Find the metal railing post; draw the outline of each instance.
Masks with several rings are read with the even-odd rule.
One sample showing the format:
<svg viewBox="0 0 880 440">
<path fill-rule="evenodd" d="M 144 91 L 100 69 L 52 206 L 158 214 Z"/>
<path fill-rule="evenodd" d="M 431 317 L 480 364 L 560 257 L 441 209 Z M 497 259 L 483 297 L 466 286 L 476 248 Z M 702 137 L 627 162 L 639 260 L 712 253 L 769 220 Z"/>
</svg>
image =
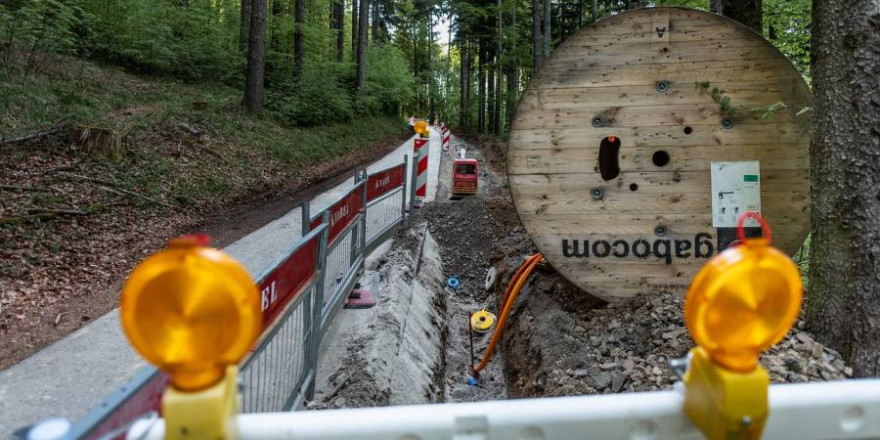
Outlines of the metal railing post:
<svg viewBox="0 0 880 440">
<path fill-rule="evenodd" d="M 415 208 L 415 196 L 416 188 L 415 188 L 418 170 L 417 170 L 419 158 L 414 151 L 413 155 L 413 159 L 411 167 L 411 172 L 409 178 L 409 192 L 410 192 L 409 196 L 410 200 L 409 203 L 410 211 Z"/>
<path fill-rule="evenodd" d="M 310 204 L 307 200 L 301 204 L 301 215 L 302 219 L 301 232 L 301 236 L 304 237 L 309 233 L 311 229 L 310 224 L 311 220 L 310 213 Z"/>
<path fill-rule="evenodd" d="M 327 253 L 329 233 L 329 211 L 323 212 L 322 224 L 325 226 L 318 240 L 318 246 L 315 288 L 313 294 L 313 304 L 311 312 L 311 325 L 309 346 L 311 347 L 312 355 L 309 360 L 310 364 L 309 369 L 314 372 L 307 387 L 305 400 L 311 401 L 314 399 L 316 376 L 317 378 L 317 368 L 323 324 L 322 320 L 324 303 L 324 290 L 327 262 Z"/>
<path fill-rule="evenodd" d="M 361 262 L 360 273 L 365 269 L 366 253 L 367 220 L 367 185 L 368 179 L 365 179 L 361 189 L 362 203 L 362 207 L 360 215 L 361 227 L 362 232 L 360 236 L 360 252 L 363 257 Z"/>
<path fill-rule="evenodd" d="M 406 171 L 409 160 L 409 155 L 404 155 L 403 162 L 403 187 L 401 190 L 402 205 L 401 210 L 401 218 L 405 218 L 407 213 L 407 208 L 406 185 Z"/>
<path fill-rule="evenodd" d="M 359 231 L 359 225 L 351 229 L 351 249 L 349 261 L 348 260 L 349 267 L 346 273 L 350 270 L 350 266 L 355 262 L 357 258 L 358 246 L 360 243 L 359 239 L 360 235 L 366 235 L 366 231 Z M 363 207 L 359 215 L 365 215 L 365 207 Z M 364 183 L 363 187 L 367 187 Z M 355 220 L 357 223 L 358 219 Z"/>
</svg>

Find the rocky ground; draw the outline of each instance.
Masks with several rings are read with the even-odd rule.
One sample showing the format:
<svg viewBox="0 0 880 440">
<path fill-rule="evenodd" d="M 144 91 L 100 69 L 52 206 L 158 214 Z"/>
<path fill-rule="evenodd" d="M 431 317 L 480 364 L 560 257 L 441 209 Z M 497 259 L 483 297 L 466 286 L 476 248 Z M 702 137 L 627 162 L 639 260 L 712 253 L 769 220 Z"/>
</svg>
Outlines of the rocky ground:
<svg viewBox="0 0 880 440">
<path fill-rule="evenodd" d="M 684 357 L 693 344 L 683 322 L 683 299 L 673 294 L 643 297 L 591 309 L 574 311 L 566 301 L 564 282 L 557 276 L 542 276 L 531 293 L 515 310 L 505 347 L 508 361 L 507 378 L 511 395 L 519 397 L 591 394 L 670 389 L 677 378 L 667 366 L 668 359 Z M 761 363 L 767 368 L 774 383 L 842 379 L 853 374 L 836 352 L 814 341 L 808 333 L 798 328 L 804 325 L 801 320 L 786 338 L 761 357 Z"/>
<path fill-rule="evenodd" d="M 581 291 L 548 266 L 535 275 L 532 287 L 523 293 L 514 308 L 503 341 L 506 386 L 508 397 L 555 396 L 669 389 L 678 379 L 667 366 L 668 359 L 684 357 L 693 344 L 683 322 L 684 299 L 674 294 L 644 296 L 617 303 L 608 304 Z M 492 168 L 504 181 L 488 202 L 489 211 L 496 224 L 488 262 L 497 267 L 500 275 L 495 293 L 503 292 L 511 275 L 527 256 L 537 251 L 518 220 L 506 186 L 504 145 L 495 139 L 482 137 L 468 139 L 480 146 Z M 761 357 L 761 362 L 770 372 L 771 380 L 776 383 L 842 379 L 853 374 L 838 353 L 814 341 L 810 334 L 803 330 L 804 322 L 800 320 L 786 338 Z"/>
<path fill-rule="evenodd" d="M 379 261 L 374 273 L 380 279 L 376 305 L 368 309 L 343 309 L 337 317 L 335 327 L 350 325 L 339 338 L 337 347 L 324 347 L 324 349 L 342 351 L 338 357 L 322 357 L 320 362 L 318 376 L 328 375 L 326 380 L 318 379 L 314 401 L 307 404 L 308 409 L 317 409 L 435 403 L 445 401 L 443 369 L 446 334 L 444 280 L 437 245 L 422 223 L 414 223 L 412 227 L 398 234 L 389 250 Z"/>
<path fill-rule="evenodd" d="M 510 200 L 505 181 L 489 163 L 486 152 L 457 138 L 453 141 L 452 151 L 468 147 L 468 157 L 479 159 L 479 194 L 450 199 L 448 189 L 451 177 L 452 157 L 447 156 L 442 161 L 436 202 L 425 206 L 416 216 L 427 221 L 431 232 L 440 246 L 445 277 L 457 277 L 462 284 L 456 289 L 446 288 L 448 335 L 445 354 L 446 400 L 452 402 L 490 400 L 505 398 L 503 371 L 503 353 L 496 351 L 489 366 L 482 372 L 479 386 L 468 386 L 468 368 L 481 360 L 492 334 L 470 333 L 470 314 L 485 308 L 497 314 L 494 288 L 485 289 L 486 274 L 498 258 L 493 252 L 500 237 L 504 237 L 505 226 L 511 219 L 509 212 L 498 212 L 492 209 L 500 199 Z M 471 335 L 473 339 L 473 358 L 471 354 Z"/>
</svg>

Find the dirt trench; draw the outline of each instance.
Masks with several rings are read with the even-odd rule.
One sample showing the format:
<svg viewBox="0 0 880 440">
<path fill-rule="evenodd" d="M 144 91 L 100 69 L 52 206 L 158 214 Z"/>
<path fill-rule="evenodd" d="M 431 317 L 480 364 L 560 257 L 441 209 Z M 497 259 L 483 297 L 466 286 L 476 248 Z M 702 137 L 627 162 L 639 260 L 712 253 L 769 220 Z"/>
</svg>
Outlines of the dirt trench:
<svg viewBox="0 0 880 440">
<path fill-rule="evenodd" d="M 499 347 L 477 386 L 469 386 L 467 371 L 485 353 L 491 334 L 474 334 L 474 357 L 470 352 L 469 314 L 483 308 L 499 314 L 498 300 L 516 269 L 536 249 L 520 223 L 510 197 L 505 170 L 504 144 L 492 138 L 470 137 L 468 142 L 454 137 L 452 152 L 463 146 L 480 164 L 480 192 L 457 200 L 448 198 L 452 157 L 443 157 L 436 201 L 414 212 L 409 222 L 423 226 L 442 267 L 434 276 L 430 331 L 438 334 L 421 354 L 421 370 L 396 383 L 429 383 L 415 399 L 409 386 L 405 392 L 390 387 L 376 393 L 376 377 L 357 381 L 350 394 L 339 390 L 348 386 L 330 382 L 336 401 L 324 402 L 316 407 L 377 406 L 396 404 L 477 401 L 512 398 L 579 395 L 668 390 L 678 379 L 667 366 L 668 360 L 685 356 L 693 345 L 683 321 L 683 297 L 674 294 L 646 295 L 610 304 L 581 291 L 547 265 L 540 266 L 515 303 Z M 775 383 L 834 380 L 852 376 L 852 371 L 835 351 L 815 342 L 800 319 L 785 339 L 760 358 Z M 399 263 L 393 249 L 408 246 L 405 239 L 393 245 L 385 264 L 390 268 Z M 487 289 L 484 284 L 489 267 L 497 269 L 496 283 Z M 361 359 L 363 338 L 351 348 L 354 359 Z M 455 290 L 445 285 L 448 277 L 457 277 L 462 284 Z M 354 362 L 362 371 L 380 371 L 376 366 Z M 400 364 L 413 359 L 382 361 Z M 395 393 L 408 393 L 406 398 L 395 397 Z"/>
<path fill-rule="evenodd" d="M 485 308 L 497 314 L 498 290 L 527 254 L 534 252 L 513 210 L 505 177 L 493 150 L 489 158 L 479 146 L 454 138 L 451 152 L 466 147 L 469 157 L 478 159 L 480 166 L 480 187 L 477 195 L 451 198 L 449 192 L 453 156 L 442 156 L 436 201 L 412 212 L 407 229 L 397 236 L 374 269 L 380 279 L 378 305 L 368 310 L 345 310 L 337 319 L 335 334 L 325 338 L 325 350 L 337 352 L 323 357 L 330 365 L 319 365 L 316 399 L 307 406 L 311 409 L 378 406 L 405 404 L 477 401 L 507 398 L 503 351 L 499 349 L 480 376 L 480 384 L 468 385 L 468 368 L 481 359 L 492 335 L 473 333 L 473 358 L 471 354 L 469 314 Z M 498 271 L 498 281 L 486 289 L 485 284 L 487 271 L 494 266 Z M 446 285 L 450 276 L 460 280 L 460 286 L 454 289 Z"/>
</svg>

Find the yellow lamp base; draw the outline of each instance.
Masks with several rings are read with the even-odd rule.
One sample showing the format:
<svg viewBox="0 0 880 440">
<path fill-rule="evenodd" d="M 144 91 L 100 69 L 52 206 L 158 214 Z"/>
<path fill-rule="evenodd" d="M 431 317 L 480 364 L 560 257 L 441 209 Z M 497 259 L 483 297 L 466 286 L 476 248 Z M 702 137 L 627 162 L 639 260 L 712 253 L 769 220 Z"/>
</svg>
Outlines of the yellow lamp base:
<svg viewBox="0 0 880 440">
<path fill-rule="evenodd" d="M 166 422 L 165 440 L 189 440 L 200 439 L 223 440 L 237 440 L 238 434 L 235 422 L 235 417 L 238 412 L 237 366 L 228 366 L 223 380 L 209 388 L 196 392 L 190 392 L 180 391 L 172 387 L 168 388 L 163 395 L 162 404 L 163 416 Z"/>
<path fill-rule="evenodd" d="M 691 362 L 684 377 L 685 391 L 685 412 L 708 440 L 756 440 L 760 438 L 768 413 L 768 397 L 769 377 L 766 371 L 759 364 L 752 372 L 744 373 L 731 371 L 712 363 L 705 349 L 698 347 L 691 350 Z"/>
</svg>

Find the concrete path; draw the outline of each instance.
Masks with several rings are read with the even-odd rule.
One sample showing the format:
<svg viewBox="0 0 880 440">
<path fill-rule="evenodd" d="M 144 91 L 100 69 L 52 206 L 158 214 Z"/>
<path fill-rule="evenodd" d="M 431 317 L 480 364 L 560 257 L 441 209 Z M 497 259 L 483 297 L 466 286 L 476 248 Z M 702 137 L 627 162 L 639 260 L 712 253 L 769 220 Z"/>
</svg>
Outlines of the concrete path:
<svg viewBox="0 0 880 440">
<path fill-rule="evenodd" d="M 15 429 L 49 417 L 58 416 L 76 420 L 85 415 L 106 396 L 146 365 L 128 345 L 119 323 L 119 313 L 114 310 L 14 366 L 0 373 L 0 438 L 8 438 Z M 301 234 L 301 210 L 297 208 L 223 249 L 237 259 L 254 275 L 292 247 Z M 440 153 L 440 135 L 432 130 L 430 144 L 428 191 L 430 201 L 437 188 Z M 412 140 L 408 140 L 386 156 L 370 165 L 367 171 L 374 172 L 400 163 L 405 155 L 412 156 Z M 349 180 L 315 197 L 311 202 L 312 214 L 322 211 L 353 185 Z"/>
</svg>

